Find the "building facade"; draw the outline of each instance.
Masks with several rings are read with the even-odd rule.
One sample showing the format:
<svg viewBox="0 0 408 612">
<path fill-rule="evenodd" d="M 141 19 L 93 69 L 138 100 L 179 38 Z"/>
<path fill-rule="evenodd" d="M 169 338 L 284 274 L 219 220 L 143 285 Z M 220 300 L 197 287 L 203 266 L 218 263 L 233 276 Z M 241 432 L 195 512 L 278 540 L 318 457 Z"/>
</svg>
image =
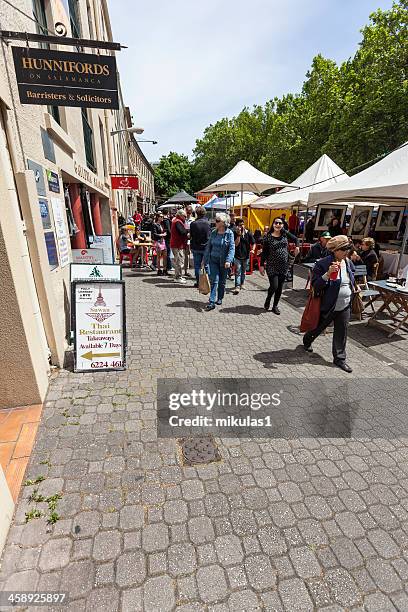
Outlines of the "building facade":
<svg viewBox="0 0 408 612">
<path fill-rule="evenodd" d="M 119 110 L 20 104 L 12 56 L 12 47 L 27 44 L 1 39 L 0 71 L 2 75 L 0 82 L 0 264 L 5 298 L 1 307 L 1 333 L 4 345 L 12 344 L 1 360 L 0 407 L 12 407 L 41 402 L 45 395 L 51 366 L 63 367 L 65 354 L 70 344 L 70 292 L 69 265 L 75 252 L 93 247 L 95 235 L 112 235 L 115 242 L 118 231 L 118 217 L 131 215 L 136 208 L 146 210 L 154 197 L 153 172 L 135 139 L 126 131 L 131 125 L 130 110 L 125 107 L 119 87 Z M 0 21 L 2 29 L 22 32 L 53 33 L 61 15 L 61 5 L 68 6 L 67 36 L 102 41 L 113 41 L 106 0 L 17 0 L 15 8 L 0 2 Z M 139 192 L 110 190 L 110 174 L 138 174 L 140 181 Z M 29 42 L 29 46 L 74 51 L 79 50 L 68 46 Z M 80 52 L 112 55 L 112 51 L 84 47 Z"/>
</svg>

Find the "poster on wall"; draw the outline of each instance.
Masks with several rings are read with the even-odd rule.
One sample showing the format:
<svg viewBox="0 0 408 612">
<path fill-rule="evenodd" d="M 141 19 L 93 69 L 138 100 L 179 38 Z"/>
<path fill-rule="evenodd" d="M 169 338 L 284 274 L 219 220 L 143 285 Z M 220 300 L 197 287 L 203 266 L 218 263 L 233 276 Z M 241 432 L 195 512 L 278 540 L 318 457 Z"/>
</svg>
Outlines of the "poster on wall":
<svg viewBox="0 0 408 612">
<path fill-rule="evenodd" d="M 90 242 L 91 242 L 90 247 L 92 249 L 103 249 L 104 263 L 107 264 L 114 264 L 114 259 L 113 240 L 112 235 L 96 235 L 89 238 Z"/>
<path fill-rule="evenodd" d="M 53 231 L 44 232 L 44 236 L 46 245 L 49 264 L 51 271 L 58 267 L 59 263 L 58 262 L 58 257 L 56 243 L 55 239 L 55 235 Z"/>
<path fill-rule="evenodd" d="M 49 191 L 50 191 L 54 193 L 60 193 L 60 186 L 59 177 L 58 173 L 56 173 L 50 170 L 46 170 L 46 171 L 48 186 Z"/>
<path fill-rule="evenodd" d="M 347 205 L 323 204 L 319 205 L 317 211 L 316 216 L 315 231 L 323 231 L 328 230 L 329 225 L 333 219 L 338 219 L 340 227 L 342 227 L 344 222 L 345 215 L 347 210 Z"/>
<path fill-rule="evenodd" d="M 348 235 L 355 239 L 361 239 L 367 236 L 369 232 L 373 209 L 373 206 L 363 205 L 355 205 L 352 213 L 349 226 Z"/>
<path fill-rule="evenodd" d="M 126 331 L 125 308 L 125 293 L 123 281 L 73 281 L 72 286 L 74 344 L 75 355 L 74 368 L 75 372 L 85 372 L 119 370 L 124 370 L 126 366 Z"/>
<path fill-rule="evenodd" d="M 70 278 L 71 282 L 74 280 L 86 279 L 95 280 L 122 280 L 122 267 L 118 264 L 79 264 L 71 263 L 70 270 Z"/>
<path fill-rule="evenodd" d="M 34 171 L 34 177 L 36 185 L 37 194 L 44 197 L 47 195 L 46 192 L 44 177 L 43 171 L 43 167 L 39 164 L 33 161 L 34 160 L 27 159 L 27 165 L 28 169 Z"/>
<path fill-rule="evenodd" d="M 49 205 L 47 200 L 39 197 L 39 201 L 40 213 L 42 221 L 43 229 L 46 230 L 51 229 L 52 225 L 51 223 L 51 219 L 49 209 Z"/>
<path fill-rule="evenodd" d="M 103 249 L 72 249 L 72 259 L 73 263 L 84 264 L 103 264 L 104 262 Z"/>
<path fill-rule="evenodd" d="M 57 243 L 59 258 L 60 264 L 61 269 L 70 263 L 70 243 L 68 237 L 58 238 Z"/>
<path fill-rule="evenodd" d="M 54 220 L 55 230 L 57 238 L 65 238 L 67 235 L 65 220 L 65 203 L 58 198 L 52 197 L 51 202 Z"/>
</svg>

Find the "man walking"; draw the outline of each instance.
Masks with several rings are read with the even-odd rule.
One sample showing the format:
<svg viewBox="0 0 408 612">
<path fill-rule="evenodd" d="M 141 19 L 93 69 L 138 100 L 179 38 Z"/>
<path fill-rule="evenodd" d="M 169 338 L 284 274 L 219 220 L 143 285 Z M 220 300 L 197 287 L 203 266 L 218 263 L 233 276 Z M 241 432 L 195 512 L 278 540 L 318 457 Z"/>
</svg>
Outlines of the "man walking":
<svg viewBox="0 0 408 612">
<path fill-rule="evenodd" d="M 186 215 L 185 211 L 180 209 L 172 221 L 171 230 L 170 246 L 174 256 L 174 265 L 175 271 L 174 280 L 179 283 L 186 284 L 186 280 L 182 276 L 185 252 L 188 236 L 188 231 L 185 226 L 185 221 Z"/>
<path fill-rule="evenodd" d="M 185 276 L 191 276 L 189 272 L 190 264 L 190 242 L 188 239 L 184 253 L 184 272 Z M 185 223 L 185 227 L 189 233 L 191 223 L 194 221 L 193 213 L 193 209 L 191 205 L 187 205 L 185 209 L 186 214 Z"/>
<path fill-rule="evenodd" d="M 171 226 L 171 222 L 169 216 L 169 214 L 166 210 L 163 214 L 163 226 L 166 232 L 165 241 L 167 256 L 167 272 L 172 269 L 172 264 L 170 254 L 170 246 Z"/>
<path fill-rule="evenodd" d="M 205 215 L 206 212 L 203 206 L 198 206 L 195 211 L 196 216 L 196 220 L 191 223 L 190 228 L 190 245 L 193 256 L 195 275 L 196 282 L 195 282 L 194 287 L 198 287 L 200 270 L 202 265 L 204 254 L 209 238 L 211 231 L 211 227 L 209 222 Z M 207 273 L 209 272 L 208 265 L 204 267 Z"/>
<path fill-rule="evenodd" d="M 251 249 L 255 244 L 255 240 L 252 233 L 245 228 L 243 218 L 237 218 L 233 229 L 235 245 L 235 256 L 234 260 L 235 272 L 235 288 L 233 293 L 236 295 L 240 292 L 240 290 L 245 288 L 244 285 L 247 266 L 250 255 Z"/>
</svg>

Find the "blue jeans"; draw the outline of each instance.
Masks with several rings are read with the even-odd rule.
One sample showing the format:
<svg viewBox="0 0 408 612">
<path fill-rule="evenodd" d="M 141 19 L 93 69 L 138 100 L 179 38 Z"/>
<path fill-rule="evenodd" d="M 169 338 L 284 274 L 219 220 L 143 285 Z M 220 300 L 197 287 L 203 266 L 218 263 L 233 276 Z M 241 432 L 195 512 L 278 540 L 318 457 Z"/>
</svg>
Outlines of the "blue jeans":
<svg viewBox="0 0 408 612">
<path fill-rule="evenodd" d="M 235 258 L 234 260 L 235 270 L 235 286 L 238 287 L 244 284 L 245 280 L 246 272 L 248 263 L 248 259 L 243 260 Z"/>
<path fill-rule="evenodd" d="M 204 257 L 204 251 L 192 251 L 193 256 L 195 275 L 196 280 L 197 284 L 199 281 L 199 276 L 200 270 L 202 266 L 202 262 Z M 208 275 L 209 271 L 209 268 L 208 264 L 204 266 L 205 271 Z"/>
<path fill-rule="evenodd" d="M 167 270 L 172 270 L 173 266 L 172 265 L 170 254 L 170 241 L 165 241 L 166 246 L 167 258 L 166 266 Z"/>
<path fill-rule="evenodd" d="M 218 260 L 210 260 L 209 268 L 210 266 L 209 276 L 211 288 L 209 303 L 215 303 L 217 295 L 218 301 L 222 301 L 225 291 L 225 287 L 227 274 L 227 270 L 223 264 L 222 268 Z"/>
</svg>

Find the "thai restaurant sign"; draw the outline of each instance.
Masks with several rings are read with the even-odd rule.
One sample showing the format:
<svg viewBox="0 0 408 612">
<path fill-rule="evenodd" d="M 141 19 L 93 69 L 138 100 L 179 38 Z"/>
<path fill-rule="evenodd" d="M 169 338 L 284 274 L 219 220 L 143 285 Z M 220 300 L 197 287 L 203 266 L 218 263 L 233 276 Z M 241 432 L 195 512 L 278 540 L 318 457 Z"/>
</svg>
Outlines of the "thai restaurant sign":
<svg viewBox="0 0 408 612">
<path fill-rule="evenodd" d="M 34 104 L 94 108 L 119 109 L 116 63 L 114 56 L 67 52 L 47 49 L 39 49 L 22 46 L 12 48 L 15 70 L 21 104 Z"/>
<path fill-rule="evenodd" d="M 126 369 L 126 333 L 124 281 L 119 281 L 87 280 L 89 281 L 77 280 L 72 282 L 73 323 L 75 354 L 75 372 L 118 370 Z"/>
<path fill-rule="evenodd" d="M 134 176 L 129 176 L 123 175 L 125 176 L 111 176 L 111 186 L 113 190 L 121 190 L 125 189 L 130 190 L 139 190 L 139 181 L 138 177 Z"/>
</svg>

